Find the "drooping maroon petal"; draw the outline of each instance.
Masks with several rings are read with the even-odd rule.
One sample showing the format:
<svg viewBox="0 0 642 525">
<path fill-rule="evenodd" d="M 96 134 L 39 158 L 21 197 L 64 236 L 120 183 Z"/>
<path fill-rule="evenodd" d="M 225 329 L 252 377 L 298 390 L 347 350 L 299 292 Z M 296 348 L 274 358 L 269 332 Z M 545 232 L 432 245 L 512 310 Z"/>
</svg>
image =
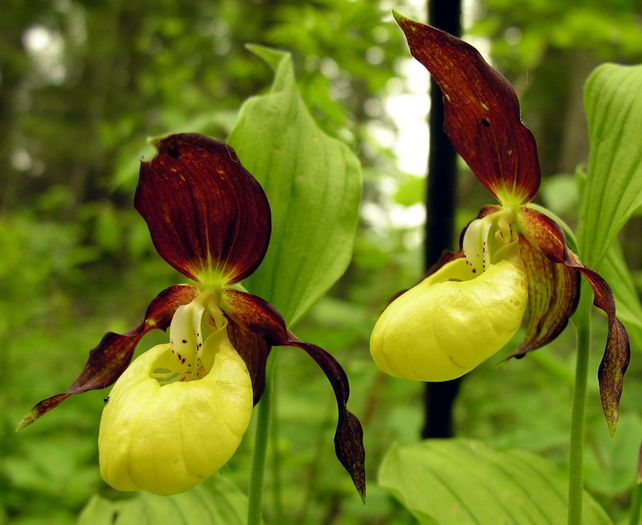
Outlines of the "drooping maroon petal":
<svg viewBox="0 0 642 525">
<path fill-rule="evenodd" d="M 228 289 L 224 291 L 221 306 L 227 316 L 237 324 L 262 337 L 268 344 L 276 346 L 292 346 L 300 348 L 310 355 L 321 368 L 330 382 L 334 391 L 338 408 L 338 421 L 334 439 L 336 455 L 351 477 L 360 495 L 365 498 L 365 452 L 363 446 L 363 433 L 361 425 L 357 417 L 346 409 L 349 395 L 349 386 L 346 374 L 337 361 L 327 352 L 318 346 L 301 341 L 288 331 L 280 314 L 268 303 L 259 297 L 242 292 Z"/>
<path fill-rule="evenodd" d="M 351 476 L 354 484 L 362 498 L 365 498 L 365 452 L 363 446 L 363 431 L 359 419 L 345 408 L 349 395 L 349 384 L 346 374 L 338 362 L 326 351 L 315 345 L 298 340 L 293 334 L 289 333 L 287 345 L 299 347 L 309 354 L 321 368 L 330 382 L 334 391 L 338 407 L 338 421 L 334 439 L 336 455 Z"/>
<path fill-rule="evenodd" d="M 598 374 L 601 401 L 610 433 L 614 435 L 619 415 L 619 405 L 623 387 L 623 379 L 630 360 L 630 345 L 627 331 L 623 325 L 616 316 L 616 310 L 614 298 L 611 289 L 601 276 L 583 265 L 574 253 L 567 249 L 567 256 L 565 264 L 578 269 L 588 281 L 594 292 L 594 305 L 601 309 L 606 313 L 608 320 L 608 333 L 606 347 L 599 367 Z"/>
<path fill-rule="evenodd" d="M 577 306 L 579 297 L 579 279 L 580 275 L 577 270 L 568 267 L 562 263 L 556 263 L 552 261 L 539 249 L 533 247 L 525 238 L 520 236 L 520 257 L 525 266 L 528 284 L 528 319 L 525 338 L 520 345 L 509 357 L 522 357 L 527 353 L 542 347 L 550 342 L 558 336 L 566 326 L 570 317 L 574 312 Z"/>
<path fill-rule="evenodd" d="M 262 397 L 265 387 L 267 359 L 271 350 L 271 345 L 262 337 L 244 327 L 244 326 L 228 316 L 228 333 L 231 343 L 243 359 L 248 369 L 252 382 L 254 404 L 256 405 Z"/>
<path fill-rule="evenodd" d="M 24 428 L 57 406 L 71 395 L 106 387 L 114 383 L 129 365 L 135 348 L 141 338 L 149 331 L 155 329 L 165 330 L 170 324 L 175 310 L 180 306 L 188 303 L 196 297 L 196 288 L 190 285 L 177 285 L 166 289 L 156 296 L 148 306 L 144 320 L 131 330 L 123 334 L 119 334 L 112 332 L 107 333 L 96 347 L 90 351 L 88 360 L 80 374 L 65 393 L 57 394 L 38 403 L 20 422 L 18 429 Z"/>
<path fill-rule="evenodd" d="M 476 49 L 463 41 L 435 28 L 409 19 L 395 13 L 395 18 L 405 34 L 412 55 L 428 69 L 444 94 L 445 118 L 445 130 L 456 149 L 479 179 L 499 200 L 511 205 L 526 203 L 534 197 L 538 190 L 540 182 L 540 172 L 535 140 L 531 132 L 521 123 L 519 104 L 515 91 L 507 80 L 484 60 Z"/>
<path fill-rule="evenodd" d="M 147 223 L 157 251 L 168 263 L 188 278 L 196 280 L 221 279 L 228 284 L 240 281 L 252 273 L 261 262 L 267 249 L 271 228 L 270 208 L 263 189 L 253 177 L 241 164 L 234 150 L 228 145 L 198 134 L 176 134 L 157 141 L 158 155 L 150 162 L 142 162 L 134 204 Z"/>
<path fill-rule="evenodd" d="M 610 433 L 614 433 L 619 413 L 619 404 L 622 392 L 624 375 L 630 361 L 630 347 L 628 335 L 625 328 L 616 316 L 616 309 L 613 295 L 608 285 L 600 275 L 583 265 L 577 256 L 566 245 L 564 234 L 560 227 L 551 219 L 532 209 L 521 208 L 519 214 L 520 225 L 525 236 L 532 245 L 539 249 L 553 261 L 562 263 L 568 267 L 579 271 L 587 280 L 594 292 L 593 304 L 605 312 L 608 320 L 608 333 L 606 346 L 598 373 L 601 401 Z"/>
</svg>

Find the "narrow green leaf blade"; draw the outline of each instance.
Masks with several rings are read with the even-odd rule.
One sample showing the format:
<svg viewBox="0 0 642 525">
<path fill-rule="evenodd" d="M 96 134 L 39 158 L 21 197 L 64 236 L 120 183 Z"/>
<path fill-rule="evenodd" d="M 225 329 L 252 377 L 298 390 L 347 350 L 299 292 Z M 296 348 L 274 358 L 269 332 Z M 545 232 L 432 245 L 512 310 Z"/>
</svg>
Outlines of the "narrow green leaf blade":
<svg viewBox="0 0 642 525">
<path fill-rule="evenodd" d="M 624 66 L 613 64 L 604 64 L 596 69 L 587 80 L 584 95 L 591 147 L 589 158 L 588 173 L 581 200 L 578 240 L 582 259 L 588 266 L 593 267 L 604 257 L 609 246 L 619 231 L 636 209 L 642 205 L 642 66 Z"/>
<path fill-rule="evenodd" d="M 296 321 L 345 271 L 351 256 L 361 191 L 361 174 L 359 162 L 346 145 L 324 133 L 314 121 L 297 90 L 291 57 L 288 53 L 252 46 L 252 50 L 266 60 L 275 70 L 275 79 L 270 93 L 249 99 L 241 109 L 238 121 L 228 140 L 235 149 L 243 164 L 259 181 L 267 194 L 272 212 L 272 237 L 266 257 L 256 272 L 243 283 L 248 290 L 273 304 L 289 323 Z"/>
<path fill-rule="evenodd" d="M 233 483 L 222 476 L 216 475 L 189 491 L 174 496 L 164 497 L 142 492 L 130 499 L 111 501 L 98 496 L 92 498 L 79 517 L 78 525 L 136 525 L 166 523 L 177 525 L 242 525 L 246 523 L 247 505 L 247 498 Z"/>
<path fill-rule="evenodd" d="M 502 452 L 496 451 L 481 442 L 462 439 L 430 440 L 403 446 L 395 445 L 386 454 L 379 470 L 379 484 L 388 490 L 422 523 L 456 523 L 460 525 L 495 525 L 499 523 L 544 524 L 556 524 L 565 522 L 567 513 L 567 480 L 552 463 L 527 452 L 514 450 Z M 583 524 L 599 525 L 612 523 L 606 514 L 589 495 L 585 493 Z"/>
</svg>

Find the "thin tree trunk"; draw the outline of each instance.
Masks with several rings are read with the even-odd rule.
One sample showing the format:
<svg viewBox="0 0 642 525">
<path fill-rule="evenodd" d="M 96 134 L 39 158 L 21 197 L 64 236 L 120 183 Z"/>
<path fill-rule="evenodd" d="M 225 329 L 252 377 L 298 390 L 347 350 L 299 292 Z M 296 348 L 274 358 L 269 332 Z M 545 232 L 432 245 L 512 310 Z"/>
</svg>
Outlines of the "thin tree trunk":
<svg viewBox="0 0 642 525">
<path fill-rule="evenodd" d="M 443 129 L 444 107 L 441 91 L 435 82 L 431 79 L 431 107 L 429 120 L 430 134 L 430 148 L 428 166 L 428 179 L 426 200 L 427 216 L 425 235 L 424 264 L 426 271 L 438 260 L 443 251 L 453 249 L 456 181 L 457 177 L 456 160 L 456 153 Z M 425 388 L 425 416 L 422 437 L 450 437 L 454 434 L 452 416 L 453 406 L 461 381 L 457 380 L 438 383 L 426 383 Z M 461 0 L 428 0 L 429 21 L 433 26 L 442 29 L 455 36 L 461 36 Z"/>
</svg>

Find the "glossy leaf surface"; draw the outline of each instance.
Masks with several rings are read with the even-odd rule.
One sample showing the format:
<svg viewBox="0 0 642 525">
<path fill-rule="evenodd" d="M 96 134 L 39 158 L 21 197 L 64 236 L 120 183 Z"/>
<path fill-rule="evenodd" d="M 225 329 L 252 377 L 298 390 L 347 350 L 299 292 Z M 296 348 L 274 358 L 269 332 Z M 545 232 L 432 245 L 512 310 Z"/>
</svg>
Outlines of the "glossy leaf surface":
<svg viewBox="0 0 642 525">
<path fill-rule="evenodd" d="M 167 262 L 188 278 L 198 281 L 216 280 L 217 284 L 237 282 L 249 275 L 261 262 L 270 238 L 270 209 L 263 190 L 252 176 L 241 164 L 233 149 L 227 145 L 199 134 L 176 134 L 157 141 L 158 154 L 149 162 L 142 162 L 134 204 L 147 223 L 156 249 Z"/>
<path fill-rule="evenodd" d="M 345 271 L 351 256 L 361 190 L 361 174 L 359 162 L 346 145 L 324 133 L 315 122 L 297 90 L 291 56 L 283 52 L 252 46 L 252 50 L 267 61 L 275 70 L 274 84 L 268 94 L 249 99 L 242 107 L 237 123 L 228 140 L 236 150 L 242 162 L 259 181 L 267 194 L 272 211 L 272 239 L 265 259 L 258 269 L 244 284 L 248 290 L 273 304 L 290 324 L 295 322 Z"/>
<path fill-rule="evenodd" d="M 581 199 L 580 222 L 578 233 L 579 250 L 584 262 L 591 267 L 601 261 L 615 237 L 634 211 L 642 205 L 642 88 L 642 65 L 628 66 L 606 64 L 597 68 L 587 80 L 584 96 L 589 131 L 590 145 L 588 172 Z"/>
<path fill-rule="evenodd" d="M 536 195 L 540 182 L 540 173 L 535 141 L 531 132 L 521 123 L 518 99 L 510 83 L 484 60 L 476 49 L 463 41 L 435 28 L 395 14 L 396 19 L 406 36 L 410 50 L 414 57 L 428 69 L 444 94 L 445 120 L 445 130 L 454 146 L 483 184 L 501 201 L 511 205 L 520 204 L 530 201 Z"/>
<path fill-rule="evenodd" d="M 532 523 L 556 525 L 565 521 L 568 503 L 566 478 L 552 463 L 525 451 L 514 450 L 499 452 L 478 441 L 459 439 L 442 440 L 434 439 L 404 446 L 395 445 L 386 453 L 379 471 L 379 483 L 393 494 L 422 524 L 493 525 L 500 523 Z M 612 523 L 602 508 L 585 491 L 583 524 L 588 525 L 604 525 Z"/>
</svg>

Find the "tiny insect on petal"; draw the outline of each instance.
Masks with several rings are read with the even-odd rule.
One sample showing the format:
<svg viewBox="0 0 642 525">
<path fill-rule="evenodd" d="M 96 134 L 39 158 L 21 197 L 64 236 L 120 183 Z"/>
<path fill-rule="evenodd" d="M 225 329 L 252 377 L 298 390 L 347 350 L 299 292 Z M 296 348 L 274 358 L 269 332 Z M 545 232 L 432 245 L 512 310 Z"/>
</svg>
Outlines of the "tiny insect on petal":
<svg viewBox="0 0 642 525">
<path fill-rule="evenodd" d="M 165 330 L 170 324 L 174 313 L 178 307 L 193 300 L 197 293 L 195 287 L 188 285 L 177 285 L 166 289 L 155 297 L 148 307 L 143 322 L 125 334 L 107 333 L 96 347 L 90 351 L 89 359 L 79 376 L 65 393 L 55 395 L 38 403 L 22 420 L 18 426 L 18 430 L 27 426 L 57 406 L 71 395 L 91 390 L 104 388 L 114 383 L 130 363 L 134 350 L 140 339 L 149 331 L 155 329 Z"/>
<path fill-rule="evenodd" d="M 152 161 L 141 163 L 140 176 L 134 203 L 148 225 L 153 242 L 159 254 L 172 266 L 190 279 L 217 284 L 235 283 L 250 275 L 260 264 L 267 249 L 271 228 L 270 208 L 263 189 L 253 177 L 241 164 L 233 149 L 228 145 L 198 134 L 176 134 L 157 141 L 158 154 Z"/>
<path fill-rule="evenodd" d="M 190 380 L 161 383 L 154 376 L 154 369 L 175 362 L 170 344 L 158 345 L 139 356 L 119 378 L 110 394 L 110 401 L 104 408 L 99 434 L 100 472 L 106 482 L 118 490 L 145 490 L 162 495 L 176 494 L 189 489 L 221 468 L 235 452 L 248 426 L 252 410 L 252 391 L 250 377 L 243 361 L 230 343 L 224 329 L 209 336 L 203 349 L 204 359 L 209 362 L 209 369 L 200 377 Z"/>
</svg>

